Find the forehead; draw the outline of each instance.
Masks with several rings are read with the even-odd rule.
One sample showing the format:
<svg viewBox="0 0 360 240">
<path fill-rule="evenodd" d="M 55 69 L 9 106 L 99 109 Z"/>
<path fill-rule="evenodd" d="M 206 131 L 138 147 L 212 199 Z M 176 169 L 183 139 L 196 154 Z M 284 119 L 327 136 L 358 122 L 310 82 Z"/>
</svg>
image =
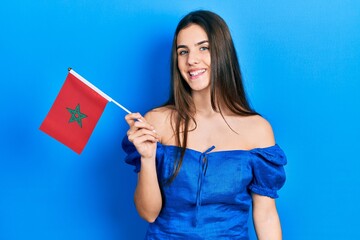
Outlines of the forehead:
<svg viewBox="0 0 360 240">
<path fill-rule="evenodd" d="M 194 45 L 199 42 L 206 40 L 208 40 L 208 37 L 206 33 L 203 28 L 196 24 L 191 24 L 183 29 L 178 33 L 177 40 L 177 45 L 185 45 L 189 46 L 190 45 Z"/>
</svg>

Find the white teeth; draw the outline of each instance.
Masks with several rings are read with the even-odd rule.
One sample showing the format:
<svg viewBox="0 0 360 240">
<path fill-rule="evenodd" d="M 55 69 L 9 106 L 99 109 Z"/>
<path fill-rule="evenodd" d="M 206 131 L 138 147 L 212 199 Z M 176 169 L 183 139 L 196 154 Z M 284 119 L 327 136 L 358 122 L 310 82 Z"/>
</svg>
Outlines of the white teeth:
<svg viewBox="0 0 360 240">
<path fill-rule="evenodd" d="M 189 72 L 190 76 L 196 76 L 206 71 L 203 69 L 202 70 L 192 71 L 194 72 Z"/>
</svg>

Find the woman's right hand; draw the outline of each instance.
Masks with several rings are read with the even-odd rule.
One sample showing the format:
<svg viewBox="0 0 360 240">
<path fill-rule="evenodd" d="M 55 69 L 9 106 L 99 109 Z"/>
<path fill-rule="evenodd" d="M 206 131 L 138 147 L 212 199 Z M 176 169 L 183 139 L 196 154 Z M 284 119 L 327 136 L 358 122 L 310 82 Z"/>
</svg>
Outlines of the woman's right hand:
<svg viewBox="0 0 360 240">
<path fill-rule="evenodd" d="M 128 124 L 130 128 L 127 133 L 128 140 L 133 143 L 142 158 L 153 158 L 156 153 L 156 145 L 159 140 L 159 136 L 156 132 L 153 126 L 148 123 L 145 118 L 140 115 L 142 114 L 136 113 L 131 113 L 127 115 L 126 114 L 125 119 Z"/>
<path fill-rule="evenodd" d="M 162 206 L 162 197 L 157 176 L 156 161 L 156 153 L 157 141 L 159 141 L 159 135 L 154 131 L 154 127 L 143 117 L 138 113 L 127 114 L 125 118 L 130 127 L 127 133 L 129 141 L 133 143 L 141 157 L 141 169 L 138 175 L 138 181 L 134 196 L 136 208 L 140 216 L 149 222 L 154 222 L 161 210 Z M 146 116 L 151 119 L 149 115 Z"/>
</svg>

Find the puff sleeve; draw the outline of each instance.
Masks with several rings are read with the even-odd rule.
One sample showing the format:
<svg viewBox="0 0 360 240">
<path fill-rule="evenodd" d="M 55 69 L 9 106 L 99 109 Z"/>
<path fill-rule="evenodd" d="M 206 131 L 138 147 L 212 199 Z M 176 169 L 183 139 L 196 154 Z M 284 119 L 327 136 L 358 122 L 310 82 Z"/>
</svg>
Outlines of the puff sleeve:
<svg viewBox="0 0 360 240">
<path fill-rule="evenodd" d="M 127 136 L 125 134 L 125 136 L 122 141 L 122 147 L 126 154 L 127 154 L 124 161 L 128 164 L 132 165 L 135 167 L 133 171 L 137 173 L 140 172 L 141 166 L 141 157 L 133 143 L 132 143 L 129 141 Z M 156 155 L 156 166 L 158 167 L 159 162 L 159 158 L 162 158 L 164 154 L 163 149 L 162 149 L 160 144 L 158 142 L 157 146 Z"/>
<path fill-rule="evenodd" d="M 285 154 L 281 148 L 277 144 L 273 146 L 265 148 L 259 148 L 252 150 L 253 158 L 252 167 L 253 175 L 253 179 L 249 187 L 251 191 L 257 194 L 274 198 L 278 197 L 277 191 L 284 185 L 286 178 L 284 167 L 287 161 Z"/>
<path fill-rule="evenodd" d="M 122 147 L 126 154 L 127 154 L 124 161 L 128 164 L 135 166 L 134 171 L 134 172 L 138 173 L 140 171 L 141 165 L 140 159 L 141 157 L 139 153 L 137 151 L 135 146 L 129 141 L 127 136 L 125 134 L 125 136 L 122 141 Z"/>
</svg>

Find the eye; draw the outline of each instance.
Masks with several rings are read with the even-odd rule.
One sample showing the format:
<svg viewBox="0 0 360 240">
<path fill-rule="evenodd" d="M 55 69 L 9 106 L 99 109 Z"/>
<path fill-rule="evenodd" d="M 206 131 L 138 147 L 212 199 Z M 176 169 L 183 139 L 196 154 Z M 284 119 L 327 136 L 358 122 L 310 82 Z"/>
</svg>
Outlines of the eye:
<svg viewBox="0 0 360 240">
<path fill-rule="evenodd" d="M 205 46 L 201 46 L 203 47 L 200 47 L 200 51 L 204 51 L 209 50 L 209 47 Z"/>
<path fill-rule="evenodd" d="M 180 50 L 179 52 L 178 50 L 178 55 L 184 55 L 188 53 L 188 51 L 186 50 Z"/>
</svg>

